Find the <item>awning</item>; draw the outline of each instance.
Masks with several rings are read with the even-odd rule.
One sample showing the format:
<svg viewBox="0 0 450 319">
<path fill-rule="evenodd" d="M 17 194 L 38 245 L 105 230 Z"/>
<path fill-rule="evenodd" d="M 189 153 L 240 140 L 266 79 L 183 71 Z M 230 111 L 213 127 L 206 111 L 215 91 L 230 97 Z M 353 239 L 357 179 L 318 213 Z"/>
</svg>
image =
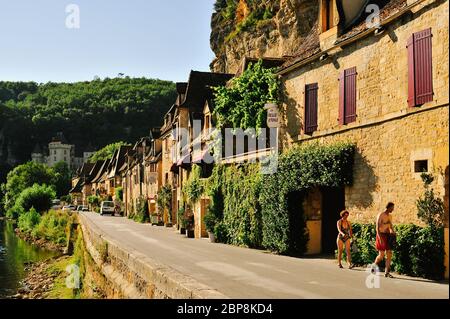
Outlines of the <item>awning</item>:
<svg viewBox="0 0 450 319">
<path fill-rule="evenodd" d="M 207 155 L 211 156 L 209 150 L 210 149 L 205 149 L 207 150 L 204 150 L 198 155 L 194 157 L 192 162 L 197 164 L 203 161 Z"/>
<path fill-rule="evenodd" d="M 177 163 L 173 163 L 170 169 L 171 172 L 178 173 L 178 168 Z"/>
<path fill-rule="evenodd" d="M 177 162 L 177 166 L 189 165 L 191 164 L 190 161 L 186 160 L 190 157 L 190 154 L 188 154 L 183 157 Z"/>
</svg>

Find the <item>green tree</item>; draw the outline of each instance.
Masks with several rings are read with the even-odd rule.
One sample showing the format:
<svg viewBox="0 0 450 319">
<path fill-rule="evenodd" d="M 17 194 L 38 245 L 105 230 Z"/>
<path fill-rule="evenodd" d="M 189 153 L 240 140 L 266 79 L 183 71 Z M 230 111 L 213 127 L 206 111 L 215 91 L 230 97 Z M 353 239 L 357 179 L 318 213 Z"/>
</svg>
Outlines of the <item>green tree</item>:
<svg viewBox="0 0 450 319">
<path fill-rule="evenodd" d="M 71 188 L 72 172 L 66 162 L 58 162 L 52 168 L 55 174 L 55 182 L 54 182 L 56 190 L 57 196 L 60 197 L 68 194 Z"/>
<path fill-rule="evenodd" d="M 31 162 L 18 166 L 7 174 L 7 183 L 3 186 L 4 192 L 4 206 L 5 210 L 11 209 L 15 204 L 16 200 L 23 191 L 28 188 L 33 186 L 35 184 L 39 184 L 54 185 L 57 178 L 54 170 L 42 164 Z"/>
<path fill-rule="evenodd" d="M 7 216 L 11 218 L 16 219 L 21 215 L 26 212 L 33 208 L 40 213 L 47 211 L 51 208 L 52 202 L 56 197 L 56 193 L 52 186 L 34 184 L 33 186 L 25 189 L 20 194 L 16 200 L 13 207 L 7 211 Z"/>
</svg>

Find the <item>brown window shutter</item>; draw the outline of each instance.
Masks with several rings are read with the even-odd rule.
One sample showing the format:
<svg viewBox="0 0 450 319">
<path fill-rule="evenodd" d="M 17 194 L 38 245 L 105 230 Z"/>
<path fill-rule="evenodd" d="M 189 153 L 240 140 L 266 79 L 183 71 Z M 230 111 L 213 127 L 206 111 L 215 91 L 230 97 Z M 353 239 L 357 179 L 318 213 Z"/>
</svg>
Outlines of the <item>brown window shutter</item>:
<svg viewBox="0 0 450 319">
<path fill-rule="evenodd" d="M 345 109 L 344 107 L 345 113 L 345 125 L 356 121 L 356 82 L 357 76 L 356 67 L 354 67 L 349 69 L 345 70 Z"/>
<path fill-rule="evenodd" d="M 345 121 L 345 72 L 341 72 L 340 76 L 339 77 L 339 115 L 338 120 L 340 125 L 344 125 Z"/>
<path fill-rule="evenodd" d="M 318 83 L 310 84 L 305 86 L 305 113 L 304 120 L 305 118 L 304 130 L 305 134 L 310 134 L 317 130 L 318 124 L 317 125 L 318 105 Z"/>
<path fill-rule="evenodd" d="M 415 87 L 415 68 L 414 47 L 414 34 L 408 39 L 407 43 L 408 57 L 408 107 L 412 107 L 416 106 Z"/>
<path fill-rule="evenodd" d="M 415 89 L 416 105 L 420 105 L 433 100 L 432 70 L 432 37 L 431 28 L 430 28 L 414 34 L 414 49 L 415 71 Z"/>
</svg>

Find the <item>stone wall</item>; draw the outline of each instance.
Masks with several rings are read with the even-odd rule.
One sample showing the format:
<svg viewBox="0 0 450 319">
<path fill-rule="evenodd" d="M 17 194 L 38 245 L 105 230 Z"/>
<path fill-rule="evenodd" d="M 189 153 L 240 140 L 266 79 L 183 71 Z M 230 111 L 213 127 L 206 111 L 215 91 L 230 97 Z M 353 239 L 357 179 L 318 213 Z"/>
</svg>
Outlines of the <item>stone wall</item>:
<svg viewBox="0 0 450 319">
<path fill-rule="evenodd" d="M 326 143 L 344 140 L 355 142 L 358 148 L 355 163 L 353 186 L 346 188 L 346 204 L 354 221 L 363 222 L 374 222 L 375 217 L 385 206 L 388 201 L 396 202 L 395 223 L 418 223 L 415 201 L 424 192 L 419 173 L 414 173 L 414 160 L 428 160 L 429 171 L 438 176 L 433 186 L 440 195 L 444 196 L 444 178 L 443 173 L 449 164 L 448 153 L 449 148 L 448 105 L 448 1 L 437 0 L 425 2 L 391 24 L 383 35 L 377 37 L 372 35 L 339 49 L 327 60 L 322 62 L 316 61 L 283 75 L 282 80 L 286 92 L 281 112 L 283 119 L 281 130 L 282 148 L 288 148 L 295 144 L 317 142 Z M 433 74 L 434 100 L 418 108 L 408 108 L 407 100 L 408 90 L 408 75 L 406 43 L 411 34 L 432 27 L 433 39 Z M 339 73 L 355 65 L 357 69 L 357 122 L 343 126 L 338 124 L 339 94 Z M 311 136 L 303 134 L 304 94 L 305 84 L 318 83 L 318 131 Z"/>
<path fill-rule="evenodd" d="M 84 241 L 87 250 L 95 263 L 96 267 L 89 267 L 87 271 L 98 268 L 102 274 L 87 274 L 89 278 L 98 280 L 105 294 L 105 298 L 156 299 L 223 299 L 227 297 L 215 290 L 198 282 L 190 277 L 181 274 L 167 266 L 160 264 L 128 247 L 109 238 L 86 218 L 80 214 L 80 222 L 82 229 Z"/>
</svg>

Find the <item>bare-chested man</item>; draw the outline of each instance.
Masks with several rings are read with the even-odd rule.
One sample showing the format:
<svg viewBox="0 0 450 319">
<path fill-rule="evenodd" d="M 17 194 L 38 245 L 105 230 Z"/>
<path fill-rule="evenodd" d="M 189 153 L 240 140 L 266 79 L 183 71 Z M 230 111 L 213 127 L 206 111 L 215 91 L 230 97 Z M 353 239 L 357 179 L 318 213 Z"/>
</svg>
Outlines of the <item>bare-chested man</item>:
<svg viewBox="0 0 450 319">
<path fill-rule="evenodd" d="M 393 247 L 390 246 L 389 237 L 395 234 L 393 227 L 391 214 L 394 209 L 394 203 L 390 202 L 386 205 L 386 210 L 378 215 L 376 224 L 377 228 L 376 243 L 376 248 L 379 253 L 375 261 L 376 266 L 383 260 L 386 254 L 385 277 L 393 278 L 390 272 L 390 268 L 392 257 L 392 251 Z"/>
</svg>

